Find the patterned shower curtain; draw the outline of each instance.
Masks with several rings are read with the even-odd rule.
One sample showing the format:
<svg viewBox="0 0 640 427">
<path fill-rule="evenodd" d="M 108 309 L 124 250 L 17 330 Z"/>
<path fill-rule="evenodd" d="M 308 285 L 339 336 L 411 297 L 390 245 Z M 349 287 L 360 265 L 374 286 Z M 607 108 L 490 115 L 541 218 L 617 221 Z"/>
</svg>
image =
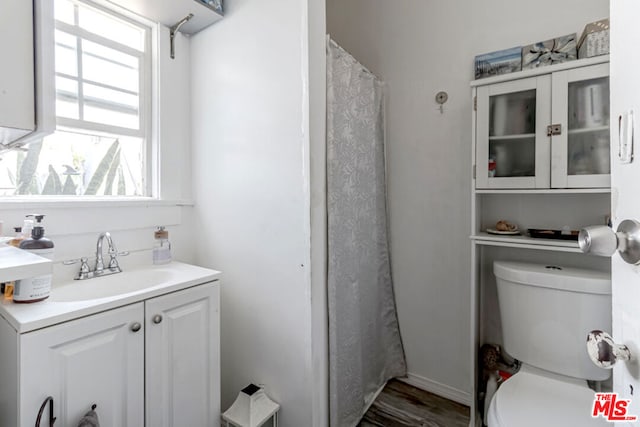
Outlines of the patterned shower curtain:
<svg viewBox="0 0 640 427">
<path fill-rule="evenodd" d="M 351 427 L 356 425 L 379 390 L 389 378 L 406 375 L 406 364 L 399 330 L 392 284 L 387 233 L 383 99 L 383 86 L 379 80 L 332 40 L 327 39 L 327 171 L 328 227 L 328 281 L 330 388 L 330 418 L 332 427 Z"/>
</svg>

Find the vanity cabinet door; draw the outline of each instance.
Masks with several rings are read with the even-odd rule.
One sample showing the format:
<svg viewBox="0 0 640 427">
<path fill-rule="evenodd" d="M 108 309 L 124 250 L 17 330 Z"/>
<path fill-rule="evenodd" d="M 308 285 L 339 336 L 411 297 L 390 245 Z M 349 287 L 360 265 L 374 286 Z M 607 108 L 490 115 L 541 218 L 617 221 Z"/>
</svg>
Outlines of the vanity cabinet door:
<svg viewBox="0 0 640 427">
<path fill-rule="evenodd" d="M 151 299 L 146 301 L 145 312 L 146 332 L 145 336 L 146 364 L 146 426 L 163 427 L 175 427 L 180 426 L 207 427 L 220 425 L 220 400 L 219 335 L 219 282 L 212 282 L 181 291 Z"/>
<path fill-rule="evenodd" d="M 101 426 L 144 426 L 144 307 L 142 302 L 20 335 L 20 383 L 20 426 L 32 427 L 35 423 L 39 407 L 47 396 L 53 396 L 57 426 L 75 426 L 95 402 Z M 47 410 L 42 425 L 48 425 Z"/>
</svg>

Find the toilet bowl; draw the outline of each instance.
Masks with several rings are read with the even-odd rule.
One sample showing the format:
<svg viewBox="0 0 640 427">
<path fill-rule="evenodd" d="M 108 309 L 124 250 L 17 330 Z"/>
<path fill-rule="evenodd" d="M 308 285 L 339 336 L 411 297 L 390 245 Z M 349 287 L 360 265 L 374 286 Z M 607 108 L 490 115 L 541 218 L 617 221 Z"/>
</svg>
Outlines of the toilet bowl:
<svg viewBox="0 0 640 427">
<path fill-rule="evenodd" d="M 601 417 L 595 419 L 591 416 L 595 394 L 587 385 L 586 380 L 605 380 L 610 376 L 609 371 L 598 368 L 589 360 L 586 350 L 586 336 L 591 330 L 611 328 L 611 286 L 608 274 L 596 271 L 523 263 L 495 261 L 494 266 L 502 326 L 504 351 L 522 362 L 522 368 L 499 388 L 492 398 L 487 415 L 488 427 L 527 427 L 531 426 L 570 427 L 606 426 L 610 424 Z"/>
<path fill-rule="evenodd" d="M 611 425 L 602 418 L 592 418 L 591 414 L 594 398 L 594 392 L 587 385 L 586 381 L 577 380 L 573 381 L 568 378 L 557 378 L 539 373 L 524 364 L 520 371 L 501 385 L 491 401 L 487 417 L 488 427 L 587 427 L 606 426 Z"/>
</svg>

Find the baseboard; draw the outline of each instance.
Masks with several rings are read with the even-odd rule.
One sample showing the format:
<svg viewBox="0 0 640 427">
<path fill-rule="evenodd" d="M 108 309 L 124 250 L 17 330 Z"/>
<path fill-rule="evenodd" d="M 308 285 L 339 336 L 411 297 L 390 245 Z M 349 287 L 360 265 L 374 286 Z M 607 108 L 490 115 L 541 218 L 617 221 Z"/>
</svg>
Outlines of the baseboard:
<svg viewBox="0 0 640 427">
<path fill-rule="evenodd" d="M 412 373 L 408 373 L 406 378 L 398 378 L 399 380 L 418 388 L 467 406 L 471 406 L 471 397 L 469 392 L 462 391 L 447 385 L 428 379 Z"/>
</svg>

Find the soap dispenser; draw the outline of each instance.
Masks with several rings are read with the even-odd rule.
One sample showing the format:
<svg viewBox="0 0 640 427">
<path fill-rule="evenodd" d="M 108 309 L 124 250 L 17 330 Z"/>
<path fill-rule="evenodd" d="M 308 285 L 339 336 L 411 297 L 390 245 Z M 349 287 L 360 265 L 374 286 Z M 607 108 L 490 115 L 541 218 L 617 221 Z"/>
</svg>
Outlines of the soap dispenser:
<svg viewBox="0 0 640 427">
<path fill-rule="evenodd" d="M 154 233 L 155 242 L 153 250 L 153 264 L 157 265 L 170 263 L 172 259 L 171 252 L 171 245 L 168 239 L 168 232 L 163 226 L 159 226 Z"/>
<path fill-rule="evenodd" d="M 52 279 L 52 273 L 40 276 L 24 279 L 17 281 L 15 286 L 13 298 L 14 302 L 25 303 L 41 301 L 49 297 Z M 20 242 L 19 248 L 40 256 L 53 260 L 54 248 L 54 243 L 48 238 L 44 237 L 44 228 L 41 223 L 45 215 L 39 214 L 26 215 L 35 219 L 35 223 L 31 232 L 31 237 L 25 239 Z"/>
</svg>

